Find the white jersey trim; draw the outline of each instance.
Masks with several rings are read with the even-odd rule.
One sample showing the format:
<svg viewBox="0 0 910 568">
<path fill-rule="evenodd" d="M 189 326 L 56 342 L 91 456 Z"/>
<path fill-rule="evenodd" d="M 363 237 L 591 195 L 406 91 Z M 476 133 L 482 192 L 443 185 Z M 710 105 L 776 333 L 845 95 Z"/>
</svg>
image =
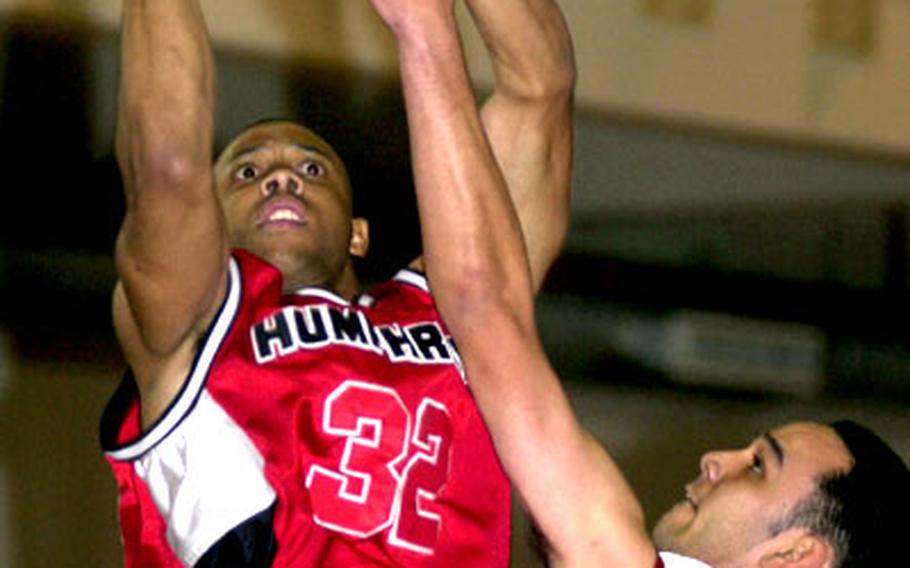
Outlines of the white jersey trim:
<svg viewBox="0 0 910 568">
<path fill-rule="evenodd" d="M 391 281 L 407 284 L 417 288 L 428 294 L 431 294 L 428 282 L 424 274 L 418 272 L 412 269 L 405 268 L 398 271 Z M 363 293 L 357 299 L 357 305 L 361 307 L 370 308 L 375 304 L 375 298 L 368 293 Z"/>
<path fill-rule="evenodd" d="M 670 552 L 660 551 L 659 555 L 664 564 L 664 568 L 712 568 L 711 566 L 701 561 Z"/>
<path fill-rule="evenodd" d="M 229 262 L 228 273 L 229 280 L 227 296 L 199 352 L 182 389 L 165 414 L 146 432 L 138 439 L 123 447 L 106 452 L 112 459 L 120 461 L 135 460 L 163 441 L 187 416 L 192 410 L 203 388 L 212 363 L 237 314 L 242 293 L 242 281 L 236 260 L 232 257 Z"/>
<path fill-rule="evenodd" d="M 192 566 L 228 532 L 270 507 L 277 495 L 264 477 L 264 458 L 239 425 L 204 391 L 195 405 L 193 412 L 165 439 L 134 462 L 135 473 L 144 481 L 161 516 L 167 523 L 166 537 L 173 551 L 186 566 Z"/>
<path fill-rule="evenodd" d="M 400 269 L 393 278 L 393 280 L 406 283 L 414 286 L 429 294 L 431 293 L 428 282 L 425 275 L 422 274 L 410 269 Z"/>
</svg>

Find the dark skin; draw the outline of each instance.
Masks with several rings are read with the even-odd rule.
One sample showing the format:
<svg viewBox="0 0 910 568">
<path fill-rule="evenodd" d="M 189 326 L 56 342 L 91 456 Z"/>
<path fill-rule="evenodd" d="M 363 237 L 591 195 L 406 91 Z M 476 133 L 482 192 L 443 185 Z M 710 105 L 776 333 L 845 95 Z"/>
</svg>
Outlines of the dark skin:
<svg viewBox="0 0 910 568">
<path fill-rule="evenodd" d="M 327 143 L 308 129 L 289 122 L 270 122 L 258 125 L 244 132 L 223 152 L 214 169 L 224 232 L 232 248 L 243 248 L 270 262 L 282 271 L 286 291 L 303 286 L 320 286 L 348 297 L 357 293 L 358 287 L 350 257 L 366 255 L 368 243 L 368 229 L 365 219 L 351 219 L 351 192 L 346 171 L 339 157 Z M 195 333 L 188 335 L 188 344 L 175 353 L 175 358 L 187 368 L 195 354 L 195 343 L 210 323 L 225 293 L 225 282 L 222 278 L 212 304 L 194 327 Z M 156 360 L 139 347 L 135 360 L 140 363 L 151 360 L 148 367 L 133 362 L 134 372 L 142 385 L 146 370 L 170 376 L 174 363 L 165 363 L 160 371 Z M 169 380 L 151 380 L 154 386 L 143 400 L 144 417 L 149 406 L 147 399 L 159 400 L 165 407 L 179 388 L 179 383 L 156 397 L 158 385 L 169 384 Z M 117 318 L 119 332 L 128 332 L 136 328 L 126 313 Z M 122 289 L 118 287 L 114 307 Z"/>
<path fill-rule="evenodd" d="M 365 219 L 351 217 L 352 200 L 350 184 L 344 164 L 331 146 L 310 130 L 289 122 L 270 122 L 253 127 L 234 140 L 222 154 L 214 168 L 227 229 L 233 247 L 247 249 L 270 262 L 282 271 L 286 291 L 313 285 L 336 291 L 344 297 L 350 297 L 357 293 L 358 287 L 350 258 L 366 256 L 368 244 L 368 227 Z"/>
</svg>

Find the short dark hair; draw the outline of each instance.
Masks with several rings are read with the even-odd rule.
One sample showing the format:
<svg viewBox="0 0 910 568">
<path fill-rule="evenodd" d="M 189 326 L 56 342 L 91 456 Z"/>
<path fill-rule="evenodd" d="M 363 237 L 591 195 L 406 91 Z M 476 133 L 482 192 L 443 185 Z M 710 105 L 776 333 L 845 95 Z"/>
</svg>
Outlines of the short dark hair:
<svg viewBox="0 0 910 568">
<path fill-rule="evenodd" d="M 827 473 L 819 478 L 816 489 L 791 509 L 785 517 L 770 527 L 773 536 L 790 528 L 803 527 L 826 539 L 831 546 L 835 556 L 834 568 L 850 568 L 887 566 L 902 553 L 905 544 L 901 538 L 906 534 L 906 516 L 910 510 L 910 471 L 898 455 L 878 436 L 866 428 L 852 421 L 842 420 L 828 424 L 841 439 L 851 455 L 852 463 L 848 470 Z"/>
</svg>

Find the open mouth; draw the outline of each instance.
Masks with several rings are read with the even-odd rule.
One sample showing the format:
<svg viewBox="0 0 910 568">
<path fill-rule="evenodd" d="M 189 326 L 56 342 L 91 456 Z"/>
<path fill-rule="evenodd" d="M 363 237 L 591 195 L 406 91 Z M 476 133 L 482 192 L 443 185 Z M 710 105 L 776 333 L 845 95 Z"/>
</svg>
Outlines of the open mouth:
<svg viewBox="0 0 910 568">
<path fill-rule="evenodd" d="M 257 217 L 257 224 L 260 226 L 277 227 L 287 227 L 300 226 L 306 224 L 306 214 L 303 206 L 297 200 L 286 198 L 279 198 L 272 200 L 265 205 Z"/>
<path fill-rule="evenodd" d="M 280 222 L 284 221 L 300 223 L 302 220 L 301 216 L 294 210 L 286 208 L 279 208 L 268 215 L 267 222 Z"/>
</svg>

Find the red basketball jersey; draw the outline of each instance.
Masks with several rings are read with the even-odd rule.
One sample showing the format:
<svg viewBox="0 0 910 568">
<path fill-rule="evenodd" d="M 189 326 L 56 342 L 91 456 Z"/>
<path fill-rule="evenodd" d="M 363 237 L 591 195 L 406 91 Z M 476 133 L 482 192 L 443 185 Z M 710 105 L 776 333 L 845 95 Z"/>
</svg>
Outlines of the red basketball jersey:
<svg viewBox="0 0 910 568">
<path fill-rule="evenodd" d="M 129 374 L 105 410 L 101 426 L 103 447 L 119 486 L 121 526 L 127 567 L 197 566 L 508 566 L 510 529 L 510 490 L 487 432 L 463 378 L 457 353 L 436 311 L 422 275 L 404 270 L 352 304 L 332 293 L 313 287 L 285 296 L 279 271 L 249 254 L 238 250 L 230 262 L 229 293 L 200 348 L 181 392 L 163 416 L 145 432 L 140 432 L 138 394 Z"/>
</svg>

